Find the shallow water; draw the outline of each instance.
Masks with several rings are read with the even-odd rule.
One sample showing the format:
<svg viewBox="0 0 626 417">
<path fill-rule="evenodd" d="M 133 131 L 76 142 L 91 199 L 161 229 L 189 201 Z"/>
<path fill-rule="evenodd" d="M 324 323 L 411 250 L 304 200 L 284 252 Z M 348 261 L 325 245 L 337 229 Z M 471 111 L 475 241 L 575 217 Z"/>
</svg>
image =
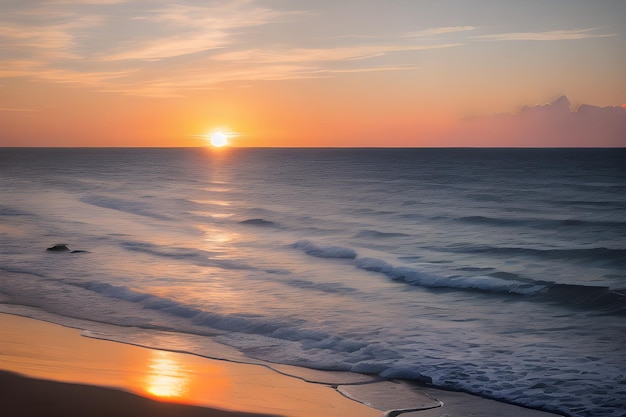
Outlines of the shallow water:
<svg viewBox="0 0 626 417">
<path fill-rule="evenodd" d="M 0 153 L 0 275 L 0 302 L 31 306 L 68 318 L 78 318 L 131 327 L 105 337 L 206 354 L 201 340 L 228 345 L 253 358 L 319 369 L 373 373 L 390 378 L 414 379 L 515 403 L 578 416 L 621 416 L 626 396 L 626 236 L 625 150 L 379 149 L 230 149 L 220 153 L 199 149 L 1 149 Z M 88 253 L 49 253 L 44 249 L 59 242 Z"/>
</svg>

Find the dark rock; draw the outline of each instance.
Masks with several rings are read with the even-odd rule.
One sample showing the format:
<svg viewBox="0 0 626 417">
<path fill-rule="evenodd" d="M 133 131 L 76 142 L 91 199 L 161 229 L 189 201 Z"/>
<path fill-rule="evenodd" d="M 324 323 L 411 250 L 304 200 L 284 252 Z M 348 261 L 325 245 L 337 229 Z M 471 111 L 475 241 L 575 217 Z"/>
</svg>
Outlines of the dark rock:
<svg viewBox="0 0 626 417">
<path fill-rule="evenodd" d="M 256 219 L 250 219 L 241 221 L 240 223 L 242 224 L 260 226 L 275 226 L 275 223 L 270 221 L 258 218 L 254 218 Z"/>
<path fill-rule="evenodd" d="M 53 246 L 48 248 L 47 247 L 47 251 L 52 251 L 65 252 L 69 251 L 69 249 L 66 244 L 57 244 Z"/>
</svg>

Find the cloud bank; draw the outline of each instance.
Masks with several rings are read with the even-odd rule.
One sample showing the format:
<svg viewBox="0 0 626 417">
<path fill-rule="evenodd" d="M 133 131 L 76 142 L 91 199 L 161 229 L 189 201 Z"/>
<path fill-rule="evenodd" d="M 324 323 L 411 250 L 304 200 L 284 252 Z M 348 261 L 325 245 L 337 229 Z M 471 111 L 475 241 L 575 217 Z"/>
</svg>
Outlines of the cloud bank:
<svg viewBox="0 0 626 417">
<path fill-rule="evenodd" d="M 517 114 L 499 114 L 466 119 L 448 136 L 464 146 L 480 143 L 484 146 L 554 147 L 626 147 L 626 108 L 622 106 L 613 106 L 601 107 L 583 104 L 572 110 L 570 101 L 565 95 L 548 104 L 523 107 Z"/>
</svg>

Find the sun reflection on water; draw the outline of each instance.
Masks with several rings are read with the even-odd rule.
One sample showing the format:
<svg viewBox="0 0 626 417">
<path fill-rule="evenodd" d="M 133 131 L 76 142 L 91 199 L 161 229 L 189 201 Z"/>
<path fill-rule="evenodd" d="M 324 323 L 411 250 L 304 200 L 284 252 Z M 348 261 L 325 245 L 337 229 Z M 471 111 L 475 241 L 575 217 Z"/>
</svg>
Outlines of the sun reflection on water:
<svg viewBox="0 0 626 417">
<path fill-rule="evenodd" d="M 231 378 L 222 364 L 205 359 L 175 352 L 153 350 L 149 352 L 149 357 L 139 382 L 140 387 L 139 391 L 145 395 L 161 401 L 170 401 L 178 403 L 201 405 L 212 407 L 223 407 L 228 404 L 223 402 L 230 394 Z"/>
<path fill-rule="evenodd" d="M 173 358 L 171 352 L 159 351 L 154 351 L 149 364 L 149 372 L 147 373 L 146 388 L 147 392 L 157 397 L 164 398 L 178 398 L 183 397 L 188 393 L 189 387 L 189 381 L 187 373 L 179 363 Z"/>
</svg>

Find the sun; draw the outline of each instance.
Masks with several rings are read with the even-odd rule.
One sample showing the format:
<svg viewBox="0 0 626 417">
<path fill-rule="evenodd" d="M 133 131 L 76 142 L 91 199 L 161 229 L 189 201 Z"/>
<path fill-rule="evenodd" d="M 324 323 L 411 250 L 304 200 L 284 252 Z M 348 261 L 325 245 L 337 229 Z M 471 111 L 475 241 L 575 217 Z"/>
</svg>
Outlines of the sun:
<svg viewBox="0 0 626 417">
<path fill-rule="evenodd" d="M 220 131 L 219 131 L 212 133 L 209 137 L 209 141 L 212 146 L 220 148 L 223 147 L 227 146 L 229 143 L 229 137 L 227 134 Z"/>
</svg>

